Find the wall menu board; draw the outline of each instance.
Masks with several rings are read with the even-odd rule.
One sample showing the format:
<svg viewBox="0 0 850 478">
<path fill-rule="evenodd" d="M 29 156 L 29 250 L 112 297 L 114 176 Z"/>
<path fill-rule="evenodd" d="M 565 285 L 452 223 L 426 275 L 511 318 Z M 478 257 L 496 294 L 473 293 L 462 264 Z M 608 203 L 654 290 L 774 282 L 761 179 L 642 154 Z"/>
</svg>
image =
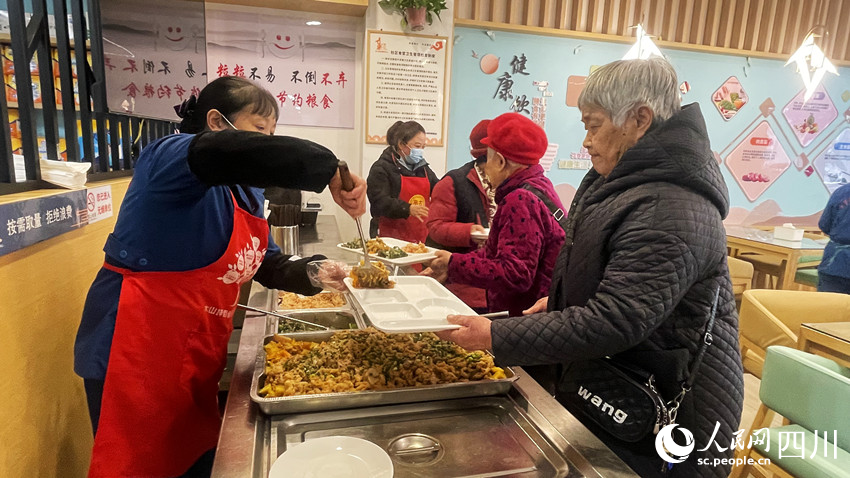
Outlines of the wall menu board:
<svg viewBox="0 0 850 478">
<path fill-rule="evenodd" d="M 660 48 L 678 73 L 683 104 L 700 103 L 715 157 L 719 162 L 730 192 L 730 223 L 755 223 L 784 218 L 801 223 L 814 223 L 833 189 L 850 181 L 850 68 L 838 68 L 840 76 L 827 74 L 812 98 L 803 105 L 800 97 L 803 83 L 792 64 L 785 68 L 785 61 Z M 620 59 L 629 50 L 630 44 L 521 33 L 503 32 L 456 26 L 453 57 L 447 157 L 449 170 L 470 161 L 468 134 L 477 121 L 511 111 L 525 114 L 544 128 L 550 141 L 548 154 L 555 151 L 555 159 L 545 157 L 548 175 L 563 198 L 571 198 L 590 165 L 589 157 L 581 146 L 585 133 L 576 101 L 587 75 L 597 66 Z"/>
<path fill-rule="evenodd" d="M 248 78 L 270 91 L 277 99 L 280 109 L 279 124 L 347 128 L 354 128 L 355 95 L 356 25 L 336 17 L 266 8 L 237 7 L 218 4 L 207 4 L 206 15 L 207 39 L 207 62 L 210 79 L 231 75 Z M 306 26 L 307 20 L 320 20 L 322 25 Z"/>
<path fill-rule="evenodd" d="M 417 121 L 424 127 L 429 145 L 443 146 L 443 136 L 447 38 L 438 36 L 407 34 L 369 30 L 367 36 L 367 79 L 366 144 L 386 144 L 386 130 L 397 121 Z"/>
<path fill-rule="evenodd" d="M 191 94 L 197 94 L 207 82 L 205 44 L 204 3 L 196 0 L 111 0 L 101 3 L 101 10 L 107 95 L 107 105 L 110 111 L 178 122 L 174 108 Z"/>
</svg>

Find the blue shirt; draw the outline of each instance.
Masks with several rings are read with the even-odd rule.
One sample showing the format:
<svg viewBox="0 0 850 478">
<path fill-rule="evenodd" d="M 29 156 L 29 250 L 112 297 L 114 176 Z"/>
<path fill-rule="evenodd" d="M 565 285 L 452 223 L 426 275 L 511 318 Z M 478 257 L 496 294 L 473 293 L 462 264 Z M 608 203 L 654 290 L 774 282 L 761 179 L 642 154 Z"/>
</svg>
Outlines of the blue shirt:
<svg viewBox="0 0 850 478">
<path fill-rule="evenodd" d="M 110 234 L 104 247 L 107 261 L 117 266 L 138 271 L 184 271 L 202 268 L 213 263 L 226 251 L 233 228 L 234 208 L 231 191 L 241 207 L 258 217 L 263 217 L 263 189 L 240 186 L 209 186 L 201 182 L 190 169 L 187 160 L 189 145 L 195 135 L 179 134 L 164 137 L 145 148 L 137 163 L 133 177 L 121 206 L 114 231 Z M 89 291 L 75 345 L 75 372 L 84 378 L 103 379 L 106 373 L 121 288 L 122 275 L 102 268 L 96 277 Z M 266 257 L 280 253 L 279 249 L 270 238 Z"/>
<path fill-rule="evenodd" d="M 829 236 L 830 240 L 825 248 L 823 258 L 817 270 L 821 273 L 850 279 L 850 184 L 845 184 L 833 192 L 819 220 L 819 228 Z"/>
</svg>

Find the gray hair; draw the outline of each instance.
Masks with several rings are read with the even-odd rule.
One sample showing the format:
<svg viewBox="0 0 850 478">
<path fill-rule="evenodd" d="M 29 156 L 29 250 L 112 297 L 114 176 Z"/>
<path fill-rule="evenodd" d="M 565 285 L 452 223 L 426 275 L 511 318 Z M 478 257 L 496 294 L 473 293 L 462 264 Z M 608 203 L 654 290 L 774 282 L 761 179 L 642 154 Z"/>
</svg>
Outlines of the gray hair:
<svg viewBox="0 0 850 478">
<path fill-rule="evenodd" d="M 611 118 L 616 127 L 622 127 L 629 114 L 640 106 L 648 106 L 654 113 L 654 123 L 664 122 L 680 110 L 681 102 L 676 72 L 672 66 L 665 58 L 653 57 L 648 59 L 620 60 L 609 63 L 592 72 L 587 79 L 586 84 L 578 99 L 578 107 L 596 106 L 604 110 Z"/>
</svg>

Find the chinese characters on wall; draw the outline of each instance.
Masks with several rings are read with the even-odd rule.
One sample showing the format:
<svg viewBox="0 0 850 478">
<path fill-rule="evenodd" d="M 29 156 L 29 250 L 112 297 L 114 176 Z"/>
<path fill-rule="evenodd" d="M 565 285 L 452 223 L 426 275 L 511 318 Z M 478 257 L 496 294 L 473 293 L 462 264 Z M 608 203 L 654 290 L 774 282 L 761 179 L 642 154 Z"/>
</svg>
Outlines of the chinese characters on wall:
<svg viewBox="0 0 850 478">
<path fill-rule="evenodd" d="M 324 21 L 321 26 L 305 26 L 305 22 L 289 12 L 271 9 L 254 9 L 247 11 L 221 4 L 208 4 L 206 13 L 207 41 L 207 66 L 211 79 L 229 75 L 247 78 L 267 89 L 277 100 L 280 112 L 278 124 L 354 128 L 356 29 L 350 24 Z"/>
<path fill-rule="evenodd" d="M 174 107 L 193 94 L 197 95 L 207 82 L 204 27 L 204 12 L 203 3 L 176 0 L 151 0 L 143 4 L 137 1 L 113 0 L 102 5 L 104 58 L 107 89 L 107 101 L 110 111 L 133 114 L 147 117 L 178 121 Z"/>
</svg>

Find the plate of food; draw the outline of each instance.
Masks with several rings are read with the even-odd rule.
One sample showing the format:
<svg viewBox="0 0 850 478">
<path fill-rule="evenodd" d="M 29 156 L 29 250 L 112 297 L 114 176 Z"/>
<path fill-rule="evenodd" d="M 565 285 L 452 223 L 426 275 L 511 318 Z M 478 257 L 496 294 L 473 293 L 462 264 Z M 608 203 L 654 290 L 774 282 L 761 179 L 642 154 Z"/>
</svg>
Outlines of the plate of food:
<svg viewBox="0 0 850 478">
<path fill-rule="evenodd" d="M 429 261 L 436 257 L 435 253 L 436 249 L 425 246 L 423 243 L 413 243 L 395 238 L 379 237 L 367 240 L 367 251 L 370 256 L 392 265 L 401 266 L 421 263 Z M 337 247 L 352 252 L 362 253 L 362 242 L 358 237 L 351 241 L 338 244 Z"/>
<path fill-rule="evenodd" d="M 371 324 L 377 329 L 389 333 L 428 332 L 460 328 L 460 326 L 449 323 L 446 317 L 450 315 L 477 315 L 472 309 L 437 281 L 432 278 L 423 276 L 387 276 L 392 287 L 364 287 L 353 278 L 349 277 L 344 280 L 353 298 L 360 306 Z"/>
<path fill-rule="evenodd" d="M 312 478 L 316 477 L 331 478 L 393 478 L 393 463 L 387 452 L 375 443 L 364 439 L 347 436 L 328 436 L 307 440 L 290 448 L 276 459 L 269 472 L 269 478 Z"/>
</svg>

